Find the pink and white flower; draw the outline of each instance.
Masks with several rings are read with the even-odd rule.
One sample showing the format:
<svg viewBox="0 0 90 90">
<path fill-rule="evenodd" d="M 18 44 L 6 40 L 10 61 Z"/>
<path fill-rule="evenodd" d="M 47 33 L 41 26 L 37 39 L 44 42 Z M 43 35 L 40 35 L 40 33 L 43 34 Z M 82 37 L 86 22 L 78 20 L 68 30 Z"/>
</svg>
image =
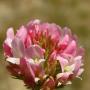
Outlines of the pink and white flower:
<svg viewBox="0 0 90 90">
<path fill-rule="evenodd" d="M 82 66 L 83 66 L 83 57 L 84 49 L 81 47 L 79 47 L 77 40 L 75 35 L 72 34 L 70 29 L 66 27 L 65 28 L 61 28 L 61 27 L 53 23 L 43 23 L 38 20 L 32 20 L 34 21 L 30 21 L 26 26 L 21 26 L 17 31 L 15 35 L 14 32 L 13 28 L 9 28 L 7 31 L 6 38 L 3 45 L 4 50 L 4 54 L 6 58 L 6 61 L 10 63 L 9 64 L 7 67 L 13 76 L 18 77 L 24 81 L 27 86 L 33 88 L 38 85 L 40 85 L 42 90 L 54 90 L 56 86 L 57 87 L 64 85 L 70 84 L 71 81 L 75 78 L 80 76 L 84 70 Z"/>
</svg>

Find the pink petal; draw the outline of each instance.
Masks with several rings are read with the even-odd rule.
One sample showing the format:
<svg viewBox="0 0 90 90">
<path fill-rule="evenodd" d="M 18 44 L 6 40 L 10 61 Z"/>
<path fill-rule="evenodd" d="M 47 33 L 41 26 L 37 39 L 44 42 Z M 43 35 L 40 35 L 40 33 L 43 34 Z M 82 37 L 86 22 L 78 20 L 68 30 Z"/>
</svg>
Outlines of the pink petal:
<svg viewBox="0 0 90 90">
<path fill-rule="evenodd" d="M 40 78 L 43 79 L 43 77 L 45 74 L 45 72 L 42 66 L 42 65 L 45 60 L 43 59 L 39 59 L 37 63 L 34 62 L 36 61 L 32 59 L 28 59 L 29 64 L 30 62 L 31 67 L 35 74 L 35 76 Z"/>
<path fill-rule="evenodd" d="M 42 79 L 45 73 L 41 65 L 39 64 L 30 64 L 32 69 L 34 72 L 36 77 L 38 77 Z"/>
<path fill-rule="evenodd" d="M 80 59 L 76 59 L 74 63 L 75 65 L 74 73 L 77 74 L 78 70 L 81 68 L 82 64 L 82 60 Z M 82 57 L 81 56 L 81 58 L 82 58 Z"/>
<path fill-rule="evenodd" d="M 24 56 L 25 54 L 24 46 L 22 42 L 19 38 L 15 38 L 12 42 L 12 48 L 13 56 L 19 58 Z"/>
<path fill-rule="evenodd" d="M 64 53 L 70 54 L 73 55 L 76 53 L 77 47 L 76 42 L 74 40 L 72 41 L 71 42 L 67 48 L 65 49 Z"/>
<path fill-rule="evenodd" d="M 52 39 L 60 39 L 61 33 L 59 29 L 61 28 L 59 27 L 55 24 L 51 24 L 50 27 L 51 25 L 50 29 L 49 33 L 50 33 Z M 51 32 L 51 30 L 52 30 L 52 31 Z"/>
<path fill-rule="evenodd" d="M 84 71 L 84 69 L 82 68 L 78 70 L 77 76 L 80 76 Z"/>
<path fill-rule="evenodd" d="M 27 35 L 25 42 L 25 46 L 26 48 L 30 47 L 31 44 L 32 46 L 32 43 L 30 35 Z"/>
<path fill-rule="evenodd" d="M 13 28 L 9 28 L 7 31 L 7 37 L 4 43 L 8 45 L 10 47 L 11 47 L 11 43 L 14 38 L 14 33 Z"/>
<path fill-rule="evenodd" d="M 66 34 L 63 38 L 61 42 L 61 44 L 68 44 L 69 42 L 69 35 Z"/>
<path fill-rule="evenodd" d="M 64 57 L 57 56 L 57 60 L 59 60 L 62 70 L 63 73 L 64 71 L 65 66 L 69 65 L 68 64 L 68 60 L 63 58 Z"/>
<path fill-rule="evenodd" d="M 71 72 L 64 72 L 66 73 L 61 73 L 57 74 L 57 81 L 64 85 L 66 85 L 70 78 L 71 77 L 69 76 L 74 74 Z"/>
<path fill-rule="evenodd" d="M 83 56 L 85 51 L 84 48 L 80 47 L 77 51 L 77 55 L 82 56 Z"/>
<path fill-rule="evenodd" d="M 5 43 L 3 45 L 4 50 L 4 54 L 6 57 L 11 56 L 12 56 L 12 52 L 10 47 Z"/>
<path fill-rule="evenodd" d="M 35 82 L 34 78 L 35 80 L 35 75 L 32 69 L 30 63 L 29 65 L 29 61 L 28 63 L 25 59 L 22 58 L 20 61 L 20 66 L 21 72 L 24 77 L 25 78 L 23 78 L 25 83 L 27 84 L 25 85 L 28 85 L 32 87 L 34 86 Z"/>
<path fill-rule="evenodd" d="M 53 39 L 59 39 L 61 35 L 61 30 L 60 32 L 61 28 L 57 25 L 55 24 L 43 23 L 42 26 L 41 25 L 43 32 L 42 30 L 43 33 L 47 32 L 48 36 L 51 36 L 52 40 Z M 59 38 L 57 38 L 57 37 L 58 37 Z"/>
<path fill-rule="evenodd" d="M 7 31 L 7 38 L 13 39 L 14 37 L 14 33 L 13 28 L 9 28 Z"/>
<path fill-rule="evenodd" d="M 54 90 L 55 86 L 55 81 L 53 77 L 51 77 L 47 79 L 44 83 L 42 87 L 43 90 L 49 90 L 47 89 L 51 90 Z"/>
<path fill-rule="evenodd" d="M 54 51 L 53 51 L 50 56 L 49 59 L 49 61 L 53 62 L 51 61 L 56 59 L 56 53 L 58 52 Z"/>
<path fill-rule="evenodd" d="M 69 35 L 70 38 L 72 35 L 71 31 L 68 27 L 64 27 L 63 30 L 63 35 Z"/>
<path fill-rule="evenodd" d="M 17 37 L 24 42 L 26 40 L 27 32 L 26 28 L 23 26 L 22 25 L 18 31 L 17 30 L 16 37 Z"/>
<path fill-rule="evenodd" d="M 30 47 L 26 49 L 26 54 L 27 58 L 44 58 L 43 53 L 44 53 L 42 48 L 40 46 L 36 45 L 31 45 Z"/>
<path fill-rule="evenodd" d="M 60 52 L 63 52 L 66 48 L 68 46 L 69 40 L 69 38 L 70 40 L 69 35 L 66 34 L 62 39 L 61 38 L 58 44 L 58 48 L 60 49 Z"/>
<path fill-rule="evenodd" d="M 33 25 L 34 24 L 40 24 L 40 20 L 38 19 L 37 19 L 30 21 L 27 25 L 28 27 Z"/>
</svg>

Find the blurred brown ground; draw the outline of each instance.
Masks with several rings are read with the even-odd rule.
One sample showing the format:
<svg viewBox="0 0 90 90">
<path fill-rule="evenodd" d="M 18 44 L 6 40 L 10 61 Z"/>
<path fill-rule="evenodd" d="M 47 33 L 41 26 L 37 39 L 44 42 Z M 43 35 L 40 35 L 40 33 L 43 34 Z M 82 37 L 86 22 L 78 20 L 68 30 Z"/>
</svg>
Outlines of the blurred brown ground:
<svg viewBox="0 0 90 90">
<path fill-rule="evenodd" d="M 72 85 L 60 90 L 90 90 L 90 55 L 89 56 L 90 50 L 90 14 L 90 0 L 0 0 L 0 90 L 26 90 L 25 86 L 24 88 L 24 83 L 18 80 L 12 79 L 11 77 L 8 73 L 5 67 L 6 63 L 5 65 L 3 54 L 2 56 L 2 43 L 5 38 L 5 33 L 8 27 L 14 27 L 14 29 L 18 29 L 19 26 L 23 24 L 25 24 L 30 20 L 36 18 L 40 19 L 42 21 L 54 22 L 62 26 L 62 27 L 67 26 L 71 28 L 73 32 L 77 34 L 78 35 L 80 44 L 83 44 L 86 50 L 85 55 L 85 71 L 82 77 L 83 77 L 83 79 L 82 81 L 77 79 L 73 81 L 73 83 Z"/>
</svg>

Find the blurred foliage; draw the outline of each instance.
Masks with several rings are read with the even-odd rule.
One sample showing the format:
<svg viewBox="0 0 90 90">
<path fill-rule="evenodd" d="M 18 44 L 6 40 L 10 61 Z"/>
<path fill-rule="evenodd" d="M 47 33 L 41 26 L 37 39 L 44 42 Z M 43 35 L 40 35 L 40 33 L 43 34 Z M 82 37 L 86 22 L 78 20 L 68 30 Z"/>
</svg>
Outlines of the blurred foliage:
<svg viewBox="0 0 90 90">
<path fill-rule="evenodd" d="M 90 49 L 90 29 L 90 0 L 0 0 L 0 60 L 0 90 L 26 90 L 24 86 L 22 85 L 24 85 L 21 81 L 12 79 L 9 75 L 6 69 L 5 68 L 6 63 L 2 60 L 4 60 L 2 53 L 2 45 L 4 38 L 5 40 L 5 35 L 7 28 L 12 27 L 14 28 L 14 30 L 18 29 L 19 26 L 27 23 L 29 20 L 37 18 L 41 20 L 41 21 L 52 22 L 59 24 L 62 27 L 67 26 L 71 28 L 74 33 L 76 33 L 79 38 L 79 41 L 81 45 L 82 43 L 86 50 L 85 55 L 85 72 L 82 77 L 83 77 L 83 81 L 76 79 L 71 86 L 66 87 L 63 89 L 60 90 L 90 90 L 90 70 L 89 72 L 90 64 L 90 57 L 89 53 Z"/>
</svg>

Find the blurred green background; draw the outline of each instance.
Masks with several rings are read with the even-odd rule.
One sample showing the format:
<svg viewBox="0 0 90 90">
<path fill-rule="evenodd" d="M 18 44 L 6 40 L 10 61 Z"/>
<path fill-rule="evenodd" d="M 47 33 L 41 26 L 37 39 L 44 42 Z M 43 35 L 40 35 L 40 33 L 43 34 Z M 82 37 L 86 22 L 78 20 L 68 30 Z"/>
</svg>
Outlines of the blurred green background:
<svg viewBox="0 0 90 90">
<path fill-rule="evenodd" d="M 73 84 L 62 89 L 59 90 L 90 90 L 90 54 L 89 56 L 90 48 L 90 0 L 0 0 L 0 90 L 26 90 L 25 86 L 24 88 L 24 83 L 21 81 L 13 79 L 11 77 L 8 73 L 5 67 L 6 63 L 5 64 L 3 54 L 2 47 L 2 43 L 5 38 L 5 35 L 7 28 L 12 27 L 14 27 L 15 30 L 18 29 L 19 26 L 23 24 L 26 24 L 29 20 L 37 18 L 41 20 L 41 21 L 54 22 L 58 24 L 63 27 L 66 26 L 70 27 L 74 33 L 76 33 L 79 38 L 79 40 L 80 44 L 84 46 L 86 50 L 85 53 L 85 66 L 84 64 L 85 71 L 83 75 L 82 74 L 83 80 L 81 80 L 77 79 L 73 81 Z"/>
</svg>

